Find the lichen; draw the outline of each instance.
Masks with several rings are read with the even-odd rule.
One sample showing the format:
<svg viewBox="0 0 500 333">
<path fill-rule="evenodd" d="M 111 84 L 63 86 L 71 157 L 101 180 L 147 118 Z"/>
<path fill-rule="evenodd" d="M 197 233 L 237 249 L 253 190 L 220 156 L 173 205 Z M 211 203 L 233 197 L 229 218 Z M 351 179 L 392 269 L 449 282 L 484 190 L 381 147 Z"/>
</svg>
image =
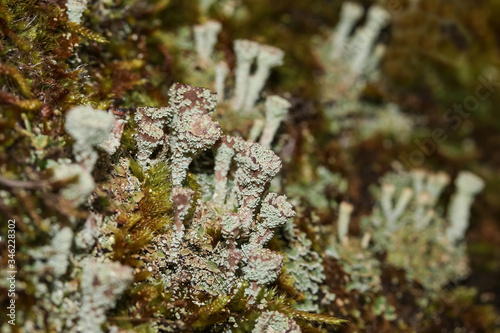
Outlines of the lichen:
<svg viewBox="0 0 500 333">
<path fill-rule="evenodd" d="M 43 1 L 21 0 L 0 3 L 0 217 L 9 223 L 0 224 L 0 262 L 11 263 L 11 221 L 15 220 L 16 327 L 2 321 L 1 331 L 52 332 L 253 332 L 400 331 L 495 330 L 494 295 L 484 272 L 496 265 L 486 261 L 496 250 L 483 244 L 484 229 L 495 242 L 494 211 L 496 175 L 493 156 L 496 128 L 492 106 L 496 105 L 495 34 L 491 27 L 496 6 L 466 1 L 462 4 L 416 1 L 395 5 L 295 0 L 285 3 L 262 0 L 184 1 Z M 0 271 L 0 294 L 9 296 L 12 272 Z M 447 172 L 404 171 L 399 162 L 410 168 L 446 168 Z M 458 168 L 473 170 L 479 177 L 464 171 L 449 185 Z M 448 107 L 466 95 L 463 109 Z M 9 305 L 8 298 L 0 297 L 1 306 Z"/>
</svg>

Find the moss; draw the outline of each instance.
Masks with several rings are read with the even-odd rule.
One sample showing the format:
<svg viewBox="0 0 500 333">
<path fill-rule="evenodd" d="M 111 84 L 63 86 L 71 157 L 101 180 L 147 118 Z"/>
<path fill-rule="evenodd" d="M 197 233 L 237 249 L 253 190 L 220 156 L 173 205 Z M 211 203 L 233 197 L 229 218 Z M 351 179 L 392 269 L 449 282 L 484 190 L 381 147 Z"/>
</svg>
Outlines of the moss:
<svg viewBox="0 0 500 333">
<path fill-rule="evenodd" d="M 194 60 L 189 26 L 211 18 L 219 19 L 224 25 L 217 49 L 233 68 L 232 41 L 237 38 L 247 38 L 282 48 L 286 53 L 285 65 L 274 71 L 269 80 L 269 92 L 294 95 L 290 122 L 281 128 L 286 134 L 279 143 L 289 147 L 279 152 L 290 160 L 281 183 L 282 190 L 293 184 L 311 184 L 318 166 L 323 164 L 347 176 L 350 183 L 348 192 L 324 189 L 320 195 L 331 204 L 350 198 L 361 210 L 353 219 L 352 232 L 359 229 L 359 215 L 372 209 L 372 200 L 367 193 L 367 184 L 374 183 L 398 155 L 418 147 L 397 142 L 389 143 L 382 135 L 347 150 L 342 146 L 347 133 L 331 133 L 321 118 L 321 82 L 318 78 L 326 68 L 316 58 L 311 35 L 318 34 L 325 37 L 335 23 L 340 2 L 296 0 L 286 2 L 258 0 L 242 0 L 234 16 L 225 14 L 217 1 L 208 13 L 201 13 L 195 1 L 170 0 L 150 1 L 90 1 L 81 24 L 68 22 L 64 0 L 7 0 L 0 3 L 0 182 L 0 219 L 16 218 L 17 224 L 18 299 L 19 327 L 29 320 L 36 321 L 36 330 L 51 331 L 54 311 L 31 311 L 47 300 L 39 295 L 39 290 L 49 280 L 51 273 L 30 274 L 31 257 L 28 252 L 49 243 L 55 229 L 73 225 L 78 230 L 99 215 L 116 223 L 113 248 L 99 248 L 94 251 L 137 268 L 136 283 L 126 294 L 117 310 L 112 312 L 109 324 L 142 332 L 151 332 L 156 329 L 198 331 L 231 329 L 240 332 L 251 331 L 263 310 L 261 305 L 248 305 L 244 284 L 225 295 L 216 296 L 191 292 L 184 285 L 178 293 L 185 299 L 173 301 L 173 296 L 158 279 L 154 279 L 137 258 L 148 251 L 151 240 L 170 231 L 172 215 L 168 167 L 161 163 L 145 173 L 132 158 L 125 173 L 120 164 L 136 155 L 135 126 L 132 116 L 126 126 L 119 151 L 112 157 L 99 156 L 99 170 L 95 172 L 99 188 L 87 206 L 72 208 L 60 193 L 76 178 L 51 183 L 47 167 L 59 159 L 71 158 L 71 141 L 64 131 L 64 115 L 69 109 L 81 104 L 115 111 L 124 119 L 136 106 L 162 106 L 168 103 L 167 91 L 172 82 L 190 80 L 211 83 L 212 75 L 185 63 Z M 384 64 L 384 84 L 372 83 L 364 93 L 371 101 L 395 100 L 411 113 L 427 116 L 427 122 L 410 141 L 426 139 L 435 128 L 444 129 L 448 141 L 426 160 L 431 165 L 445 164 L 452 170 L 466 164 L 493 178 L 498 160 L 489 153 L 497 149 L 499 123 L 493 110 L 497 104 L 497 94 L 491 94 L 457 131 L 442 117 L 452 105 L 475 91 L 479 74 L 497 68 L 499 25 L 494 19 L 500 8 L 497 3 L 456 2 L 421 0 L 418 14 L 394 21 L 381 40 L 391 40 Z M 471 331 L 491 331 L 494 327 L 494 308 L 476 305 L 495 290 L 496 280 L 477 271 L 465 284 L 476 284 L 480 276 L 482 293 L 477 295 L 468 288 L 447 292 L 424 312 L 415 300 L 425 294 L 422 288 L 405 280 L 408 270 L 382 266 L 382 293 L 391 305 L 396 304 L 398 321 L 393 324 L 369 308 L 377 295 L 345 290 L 348 276 L 334 259 L 323 260 L 328 276 L 324 286 L 338 297 L 323 311 L 351 319 L 349 330 L 365 330 L 376 325 L 381 332 L 410 329 L 409 313 L 422 317 L 421 325 L 429 331 L 451 330 L 459 326 Z M 265 310 L 278 311 L 297 321 L 304 332 L 323 332 L 340 323 L 337 319 L 296 311 L 294 305 L 306 297 L 298 290 L 284 268 L 275 283 L 261 290 L 257 300 L 265 302 Z M 294 222 L 313 242 L 313 250 L 323 254 L 329 227 L 337 215 L 334 209 L 326 208 L 319 213 L 314 207 L 313 195 L 298 202 L 304 213 Z M 496 244 L 495 227 L 497 188 L 490 182 L 487 195 L 475 207 L 474 216 L 486 224 L 476 223 L 470 237 L 479 243 L 487 229 L 492 244 Z M 225 130 L 245 136 L 256 117 L 232 113 L 222 108 L 217 111 Z M 212 156 L 207 154 L 183 185 L 195 191 L 186 225 L 195 217 L 194 212 L 201 191 L 195 174 L 211 168 Z M 210 240 L 205 246 L 216 248 L 224 239 L 216 222 L 199 227 L 199 238 L 190 247 L 197 250 L 203 236 Z M 270 248 L 283 253 L 290 240 L 282 234 L 271 242 Z M 64 281 L 71 285 L 78 285 L 79 275 L 77 267 Z M 487 261 L 488 275 L 499 267 Z M 7 258 L 6 247 L 0 247 L 0 258 Z M 385 263 L 392 258 L 381 255 L 376 260 Z M 6 226 L 1 224 L 0 233 L 6 236 Z M 82 256 L 82 249 L 74 249 L 75 256 Z M 474 257 L 490 255 L 471 251 Z M 482 144 L 470 149 L 472 140 Z M 443 310 L 443 316 L 435 317 L 436 310 Z M 0 293 L 7 293 L 1 284 Z"/>
<path fill-rule="evenodd" d="M 124 329 L 133 329 L 139 332 L 143 329 L 153 329 L 151 324 L 143 324 L 144 321 L 156 320 L 160 316 L 166 316 L 170 315 L 171 308 L 175 305 L 170 300 L 170 295 L 164 289 L 164 285 L 160 282 L 143 281 L 130 288 L 122 298 L 122 302 L 119 302 L 120 306 L 114 311 L 116 313 L 110 319 Z M 134 313 L 130 312 L 130 304 L 134 304 Z M 141 328 L 142 324 L 146 327 Z"/>
<path fill-rule="evenodd" d="M 138 178 L 141 183 L 141 188 L 142 198 L 139 202 L 137 211 L 131 214 L 128 210 L 123 210 L 119 213 L 118 220 L 120 225 L 116 230 L 114 235 L 113 256 L 114 260 L 119 260 L 126 263 L 133 263 L 132 255 L 135 254 L 146 245 L 161 231 L 165 231 L 172 223 L 172 204 L 170 200 L 170 195 L 171 183 L 169 180 L 169 170 L 166 163 L 159 162 L 153 166 L 147 171 L 143 172 L 136 161 L 131 160 L 130 167 L 134 175 Z"/>
</svg>

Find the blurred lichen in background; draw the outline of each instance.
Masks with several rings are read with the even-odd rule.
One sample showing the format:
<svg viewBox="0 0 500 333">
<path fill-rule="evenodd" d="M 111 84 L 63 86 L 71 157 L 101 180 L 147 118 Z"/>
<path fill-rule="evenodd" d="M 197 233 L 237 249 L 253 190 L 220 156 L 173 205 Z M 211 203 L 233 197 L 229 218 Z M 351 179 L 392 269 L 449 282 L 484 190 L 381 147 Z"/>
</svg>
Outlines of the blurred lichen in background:
<svg viewBox="0 0 500 333">
<path fill-rule="evenodd" d="M 498 265 L 500 226 L 498 156 L 500 124 L 493 111 L 498 102 L 498 44 L 500 28 L 494 19 L 500 10 L 497 1 L 357 1 L 293 0 L 289 1 L 245 0 L 156 1 L 8 0 L 0 2 L 0 278 L 0 305 L 4 309 L 15 303 L 15 319 L 1 313 L 0 332 L 438 332 L 500 332 Z M 10 220 L 15 220 L 15 254 L 8 245 Z M 12 292 L 11 270 L 16 270 L 14 297 Z"/>
</svg>

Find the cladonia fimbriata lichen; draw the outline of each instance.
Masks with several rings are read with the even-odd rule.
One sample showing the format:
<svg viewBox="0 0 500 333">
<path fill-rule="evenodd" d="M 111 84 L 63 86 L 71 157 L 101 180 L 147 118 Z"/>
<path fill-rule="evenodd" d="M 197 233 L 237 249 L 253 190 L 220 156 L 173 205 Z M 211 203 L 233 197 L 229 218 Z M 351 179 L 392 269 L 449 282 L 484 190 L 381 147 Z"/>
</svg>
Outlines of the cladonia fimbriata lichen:
<svg viewBox="0 0 500 333">
<path fill-rule="evenodd" d="M 410 0 L 386 10 L 379 4 L 319 1 L 320 7 L 306 1 L 292 1 L 283 6 L 255 1 L 232 0 L 160 1 L 17 0 L 0 2 L 0 109 L 0 213 L 8 223 L 0 223 L 0 245 L 0 259 L 10 270 L 0 270 L 0 291 L 11 299 L 10 322 L 1 321 L 0 331 L 51 332 L 227 332 L 324 332 L 343 321 L 330 316 L 337 314 L 350 320 L 346 331 L 441 331 L 449 328 L 494 331 L 493 309 L 484 303 L 492 297 L 488 291 L 476 296 L 472 287 L 453 287 L 470 272 L 465 242 L 473 201 L 486 182 L 465 171 L 452 180 L 457 160 L 492 178 L 494 168 L 480 155 L 492 147 L 475 148 L 476 135 L 460 140 L 474 129 L 488 129 L 487 103 L 463 125 L 460 134 L 438 143 L 451 127 L 444 126 L 444 134 L 427 127 L 444 121 L 425 110 L 415 113 L 415 106 L 426 95 L 425 105 L 436 110 L 439 103 L 471 86 L 472 75 L 447 78 L 457 65 L 452 55 L 458 51 L 461 74 L 473 72 L 463 60 L 481 52 L 481 68 L 488 69 L 490 54 L 441 42 L 455 25 L 452 41 L 463 47 L 461 34 L 495 40 L 485 24 L 476 35 L 448 1 L 430 7 L 418 0 Z M 415 140 L 439 152 L 422 164 L 450 162 L 448 172 L 407 171 L 394 162 L 396 170 L 379 179 L 389 159 L 410 149 Z M 483 210 L 495 199 L 489 192 L 473 214 L 491 219 Z M 476 6 L 474 13 L 486 23 L 487 7 Z M 340 10 L 337 28 L 331 32 L 327 20 L 333 19 Z M 473 247 L 484 245 L 472 229 Z M 454 83 L 454 94 L 443 94 L 447 83 Z M 430 76 L 419 73 L 422 66 L 435 69 Z M 402 66 L 401 56 L 408 58 L 412 66 Z M 275 20 L 278 26 L 254 27 Z M 425 40 L 426 52 L 414 52 Z M 413 94 L 404 94 L 411 86 L 420 88 Z M 371 193 L 366 186 L 377 179 Z M 421 140 L 430 133 L 435 141 Z M 172 84 L 175 79 L 192 85 Z M 493 93 L 490 85 L 482 92 Z M 447 60 L 439 56 L 446 49 Z"/>
<path fill-rule="evenodd" d="M 234 97 L 233 96 L 232 105 L 233 109 L 238 110 L 242 108 L 245 102 L 248 90 L 251 66 L 259 52 L 259 44 L 255 42 L 247 40 L 236 40 L 234 43 L 234 49 L 237 61 Z"/>
<path fill-rule="evenodd" d="M 335 59 L 346 54 L 343 54 L 349 36 L 356 22 L 360 19 L 363 14 L 363 8 L 359 4 L 351 2 L 343 2 L 339 22 L 336 27 L 336 31 L 332 40 L 331 59 Z"/>
<path fill-rule="evenodd" d="M 135 121 L 137 125 L 137 132 L 135 136 L 138 148 L 137 160 L 141 166 L 145 169 L 149 168 L 151 153 L 160 145 L 167 144 L 167 138 L 163 130 L 164 125 L 169 121 L 172 116 L 171 110 L 165 107 L 161 108 L 143 107 L 139 107 L 135 114 Z"/>
<path fill-rule="evenodd" d="M 347 202 L 343 201 L 339 206 L 338 232 L 338 236 L 339 240 L 343 243 L 347 243 L 348 235 L 348 231 L 350 219 L 351 214 L 354 208 L 353 205 Z"/>
<path fill-rule="evenodd" d="M 300 328 L 294 320 L 289 318 L 285 315 L 277 311 L 267 311 L 262 314 L 258 319 L 252 333 L 276 333 L 280 332 L 293 333 L 297 333 L 301 332 Z"/>
<path fill-rule="evenodd" d="M 238 151 L 235 156 L 238 168 L 235 174 L 234 186 L 233 188 L 243 216 L 243 228 L 248 229 L 255 209 L 260 202 L 260 198 L 265 189 L 265 187 L 281 168 L 281 162 L 278 156 L 273 152 L 256 143 L 248 143 L 241 140 Z"/>
<path fill-rule="evenodd" d="M 259 98 L 261 92 L 264 87 L 273 67 L 279 66 L 283 64 L 284 53 L 282 50 L 272 46 L 266 45 L 259 45 L 259 51 L 257 57 L 257 68 L 254 74 L 249 77 L 248 84 L 248 88 L 246 99 L 244 105 L 245 112 L 250 112 Z"/>
<path fill-rule="evenodd" d="M 52 272 L 56 278 L 59 278 L 66 273 L 69 264 L 70 254 L 73 238 L 73 233 L 70 227 L 65 227 L 55 233 L 55 235 L 51 241 L 50 245 L 45 246 L 32 252 L 33 258 L 37 259 L 35 266 L 40 272 L 46 269 Z M 46 259 L 46 262 L 42 262 Z"/>
<path fill-rule="evenodd" d="M 246 264 L 243 268 L 243 273 L 246 280 L 250 281 L 251 287 L 245 293 L 253 298 L 256 297 L 262 287 L 265 287 L 268 283 L 272 282 L 277 278 L 283 263 L 283 256 L 270 250 L 265 248 L 254 247 L 245 252 L 245 258 Z"/>
<path fill-rule="evenodd" d="M 71 180 L 71 182 L 60 191 L 67 200 L 76 206 L 82 204 L 94 189 L 95 184 L 91 174 L 98 157 L 98 153 L 95 148 L 107 142 L 108 153 L 116 151 L 116 143 L 112 142 L 114 137 L 121 134 L 122 125 L 117 122 L 112 114 L 102 110 L 98 110 L 88 106 L 80 106 L 72 109 L 67 113 L 65 127 L 67 133 L 71 135 L 74 140 L 73 147 L 73 153 L 77 164 L 64 160 L 58 162 L 52 161 L 47 167 L 53 169 L 52 181 L 66 181 Z M 115 126 L 118 126 L 117 133 L 111 132 Z"/>
<path fill-rule="evenodd" d="M 286 259 L 284 266 L 294 281 L 295 288 L 306 296 L 304 300 L 295 304 L 295 308 L 299 310 L 311 312 L 319 312 L 320 310 L 317 300 L 320 287 L 325 279 L 324 269 L 323 265 L 322 258 L 318 253 L 312 250 L 312 243 L 305 234 L 291 228 L 292 223 L 288 222 L 286 230 L 289 243 L 286 253 Z"/>
<path fill-rule="evenodd" d="M 114 307 L 118 298 L 133 280 L 132 268 L 116 263 L 102 263 L 90 260 L 83 264 L 83 270 L 81 280 L 81 286 L 82 298 L 78 326 L 78 330 L 85 332 L 93 332 L 97 333 L 102 332 L 101 326 L 106 320 L 106 311 Z"/>
<path fill-rule="evenodd" d="M 235 145 L 234 138 L 227 136 L 222 136 L 220 143 L 215 159 L 215 166 L 214 168 L 215 174 L 214 178 L 215 186 L 214 194 L 212 199 L 219 204 L 224 204 L 226 197 L 228 188 L 227 179 L 231 164 L 232 159 L 235 154 L 234 143 Z"/>
<path fill-rule="evenodd" d="M 470 209 L 472 205 L 474 198 L 484 187 L 484 181 L 480 178 L 472 173 L 468 172 L 461 172 L 455 180 L 456 191 L 448 208 L 448 218 L 450 222 L 450 225 L 447 230 L 447 237 L 453 242 L 462 240 L 464 237 L 469 224 Z M 440 192 L 438 187 L 437 192 Z"/>
<path fill-rule="evenodd" d="M 213 52 L 214 47 L 217 41 L 217 37 L 222 27 L 221 22 L 210 20 L 205 23 L 201 25 L 197 25 L 193 27 L 194 32 L 195 44 L 198 55 L 203 66 L 207 65 L 211 62 L 210 58 Z"/>
<path fill-rule="evenodd" d="M 52 181 L 58 182 L 71 181 L 67 185 L 62 188 L 61 192 L 64 197 L 69 202 L 76 206 L 84 203 L 95 188 L 95 183 L 90 171 L 79 164 L 74 163 L 70 163 L 70 161 L 62 160 L 61 161 L 49 163 L 48 166 L 53 172 Z"/>
<path fill-rule="evenodd" d="M 222 131 L 217 123 L 212 120 L 211 116 L 217 101 L 217 96 L 207 89 L 199 88 L 193 88 L 186 85 L 174 84 L 169 93 L 170 96 L 169 111 L 172 115 L 172 119 L 170 123 L 171 130 L 170 147 L 172 154 L 172 181 L 174 186 L 181 186 L 186 176 L 187 169 L 192 160 L 195 155 L 213 146 L 220 137 Z"/>
<path fill-rule="evenodd" d="M 367 18 L 365 25 L 357 30 L 353 38 L 350 40 L 348 48 L 352 56 L 351 63 L 351 69 L 357 76 L 365 70 L 371 51 L 381 30 L 385 27 L 390 19 L 390 13 L 380 6 L 374 5 L 369 8 Z"/>
<path fill-rule="evenodd" d="M 216 101 L 215 95 L 208 90 L 175 83 L 170 90 L 168 112 L 172 117 L 166 121 L 171 155 L 169 162 L 172 182 L 170 197 L 172 203 L 174 224 L 172 232 L 159 235 L 153 239 L 151 246 L 162 255 L 141 257 L 146 267 L 150 267 L 155 277 L 161 278 L 167 290 L 173 292 L 174 299 L 182 299 L 181 290 L 188 284 L 198 292 L 222 297 L 245 285 L 244 294 L 252 304 L 263 302 L 257 295 L 278 278 L 283 264 L 283 256 L 265 247 L 274 234 L 274 230 L 283 225 L 296 214 L 284 196 L 269 192 L 264 198 L 265 192 L 271 180 L 281 168 L 281 161 L 275 153 L 259 144 L 246 141 L 240 137 L 222 136 L 220 128 L 211 118 Z M 204 184 L 213 188 L 202 191 L 211 195 L 199 197 L 196 188 L 186 187 L 186 180 L 192 187 L 192 181 L 187 180 L 187 170 L 193 158 L 211 147 L 216 147 L 213 184 Z M 213 237 L 204 230 L 220 230 L 221 239 L 214 241 Z M 160 161 L 149 161 L 152 166 Z M 189 282 L 185 279 L 189 273 Z"/>
<path fill-rule="evenodd" d="M 108 138 L 115 123 L 115 119 L 112 114 L 102 110 L 98 110 L 88 106 L 80 106 L 72 109 L 67 113 L 65 126 L 66 132 L 72 136 L 75 141 L 73 147 L 73 152 L 77 162 L 91 172 L 97 159 L 98 155 L 94 148 L 103 142 Z"/>
<path fill-rule="evenodd" d="M 464 277 L 468 273 L 467 260 L 463 243 L 459 242 L 463 237 L 468 224 L 469 211 L 474 197 L 483 187 L 483 181 L 471 173 L 462 172 L 456 179 L 457 190 L 448 209 L 449 222 L 442 218 L 442 209 L 436 206 L 440 195 L 450 181 L 450 177 L 444 172 L 432 173 L 421 170 L 414 170 L 410 172 L 400 171 L 398 173 L 388 174 L 377 191 L 378 203 L 370 217 L 363 217 L 362 230 L 364 236 L 354 243 L 345 241 L 348 221 L 347 215 L 353 209 L 342 204 L 339 215 L 339 241 L 343 244 L 333 246 L 328 253 L 339 259 L 348 254 L 347 249 L 355 246 L 368 256 L 363 260 L 367 263 L 376 259 L 367 252 L 387 252 L 387 262 L 393 265 L 405 269 L 407 279 L 419 281 L 431 293 L 439 289 L 447 283 Z M 345 270 L 351 270 L 353 265 L 349 265 Z M 457 222 L 453 223 L 453 217 Z"/>
<path fill-rule="evenodd" d="M 286 196 L 279 196 L 275 193 L 269 193 L 261 204 L 260 215 L 262 222 L 257 225 L 256 229 L 252 234 L 250 238 L 250 242 L 255 245 L 263 246 L 272 238 L 274 229 L 283 225 L 291 218 L 295 215 L 294 211 L 291 204 L 287 202 Z"/>
<path fill-rule="evenodd" d="M 81 22 L 81 18 L 83 13 L 87 7 L 87 4 L 88 0 L 67 0 L 66 5 L 68 18 L 70 22 L 76 23 L 80 23 Z"/>
<path fill-rule="evenodd" d="M 266 118 L 265 123 L 261 137 L 259 143 L 266 148 L 270 148 L 273 139 L 281 123 L 287 115 L 291 105 L 288 101 L 276 95 L 272 95 L 267 97 L 265 104 L 266 110 Z"/>
<path fill-rule="evenodd" d="M 110 134 L 107 139 L 106 139 L 98 145 L 98 148 L 104 151 L 110 155 L 112 155 L 116 152 L 120 145 L 123 133 L 126 123 L 126 119 L 116 119 Z"/>
<path fill-rule="evenodd" d="M 215 73 L 215 91 L 217 94 L 219 104 L 225 100 L 225 84 L 226 78 L 229 73 L 229 68 L 226 62 L 222 61 L 221 61 L 216 64 Z"/>
</svg>

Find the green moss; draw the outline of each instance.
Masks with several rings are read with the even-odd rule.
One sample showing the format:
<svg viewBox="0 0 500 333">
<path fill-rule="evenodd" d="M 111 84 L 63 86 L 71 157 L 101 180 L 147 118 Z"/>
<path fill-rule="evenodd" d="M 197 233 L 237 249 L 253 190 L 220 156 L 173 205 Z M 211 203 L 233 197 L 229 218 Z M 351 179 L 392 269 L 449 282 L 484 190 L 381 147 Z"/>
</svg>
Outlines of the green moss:
<svg viewBox="0 0 500 333">
<path fill-rule="evenodd" d="M 132 329 L 137 332 L 143 332 L 154 331 L 151 324 L 143 324 L 144 321 L 158 320 L 162 316 L 170 316 L 170 310 L 173 306 L 173 302 L 171 302 L 171 295 L 165 291 L 164 285 L 158 281 L 144 281 L 136 284 L 128 290 L 122 298 L 122 301 L 116 310 L 114 316 L 109 319 L 115 322 L 123 329 Z M 132 313 L 130 306 L 132 303 L 134 305 Z"/>
<path fill-rule="evenodd" d="M 126 210 L 122 210 L 118 218 L 120 225 L 116 230 L 114 235 L 115 239 L 113 247 L 113 258 L 122 262 L 135 263 L 132 259 L 131 256 L 148 244 L 160 231 L 164 231 L 172 224 L 172 205 L 170 198 L 171 183 L 169 180 L 169 169 L 166 163 L 158 162 L 147 171 L 143 172 L 135 161 L 131 160 L 130 167 L 133 173 L 141 182 L 142 199 L 138 202 L 138 210 L 132 213 Z"/>
</svg>

